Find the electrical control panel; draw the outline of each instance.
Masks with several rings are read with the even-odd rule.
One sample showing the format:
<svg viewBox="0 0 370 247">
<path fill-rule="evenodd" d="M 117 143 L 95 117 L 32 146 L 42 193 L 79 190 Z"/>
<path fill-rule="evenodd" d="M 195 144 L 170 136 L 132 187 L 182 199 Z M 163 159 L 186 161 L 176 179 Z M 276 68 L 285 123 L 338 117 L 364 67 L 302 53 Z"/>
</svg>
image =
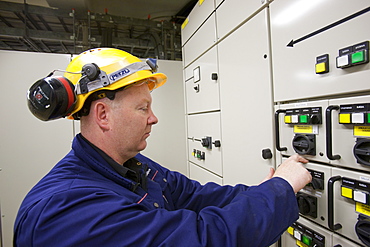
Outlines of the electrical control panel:
<svg viewBox="0 0 370 247">
<path fill-rule="evenodd" d="M 193 163 L 221 177 L 222 177 L 222 159 L 221 154 L 222 150 L 222 146 L 220 122 L 220 112 L 210 112 L 212 113 L 188 115 L 188 120 L 188 160 Z"/>
<path fill-rule="evenodd" d="M 213 62 L 217 60 L 217 52 L 216 48 L 212 48 L 211 50 L 202 56 L 184 70 L 185 76 L 185 91 L 187 99 L 186 101 L 187 111 L 188 114 L 212 111 L 220 110 L 219 90 L 218 69 L 217 63 Z"/>
<path fill-rule="evenodd" d="M 370 120 L 369 115 L 370 111 L 369 107 L 370 101 L 370 96 L 360 96 L 356 97 L 333 99 L 329 101 L 329 105 L 326 111 L 327 141 L 327 156 L 330 160 L 331 164 L 338 166 L 358 169 L 366 171 L 370 171 Z"/>
<path fill-rule="evenodd" d="M 299 224 L 290 229 L 290 233 L 284 233 L 282 246 L 370 246 L 370 204 L 369 200 L 370 174 L 370 92 L 369 34 L 366 23 L 370 23 L 370 8 L 368 0 L 361 0 L 349 2 L 344 0 L 302 1 L 288 0 L 284 1 L 275 1 L 270 4 L 273 59 L 274 96 L 275 106 L 275 144 L 278 154 L 283 158 L 298 153 L 310 161 L 306 166 L 314 180 L 296 194 L 300 212 L 299 222 L 310 229 L 325 236 L 325 244 L 321 243 L 313 244 L 307 231 Z"/>
<path fill-rule="evenodd" d="M 328 208 L 329 212 L 328 216 L 328 228 L 345 236 L 359 243 L 368 246 L 370 245 L 370 240 L 368 230 L 370 226 L 370 204 L 369 199 L 370 189 L 370 174 L 351 171 L 347 169 L 333 168 L 332 171 L 332 176 L 329 180 L 328 185 Z"/>
<path fill-rule="evenodd" d="M 325 144 L 325 121 L 324 114 L 325 110 L 328 105 L 328 100 L 320 100 L 322 101 L 303 102 L 291 104 L 282 104 L 275 107 L 275 136 L 277 150 L 286 155 L 291 155 L 297 153 L 312 160 L 328 162 L 326 155 Z"/>
<path fill-rule="evenodd" d="M 334 247 L 359 247 L 363 245 L 361 245 L 345 238 L 338 234 L 332 232 L 326 229 L 321 227 L 310 221 L 302 217 L 300 217 L 297 222 L 293 223 L 286 231 L 281 238 L 281 246 L 288 247 Z"/>
</svg>

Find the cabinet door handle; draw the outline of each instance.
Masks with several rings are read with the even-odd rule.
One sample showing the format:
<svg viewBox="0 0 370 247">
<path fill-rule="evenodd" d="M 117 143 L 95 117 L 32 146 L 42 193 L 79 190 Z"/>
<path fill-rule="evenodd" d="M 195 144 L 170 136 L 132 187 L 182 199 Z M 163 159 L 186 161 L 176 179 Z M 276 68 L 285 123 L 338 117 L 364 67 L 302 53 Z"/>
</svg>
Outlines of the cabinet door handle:
<svg viewBox="0 0 370 247">
<path fill-rule="evenodd" d="M 280 147 L 280 141 L 279 124 L 279 115 L 280 113 L 284 113 L 287 111 L 285 110 L 280 109 L 275 112 L 275 141 L 276 149 L 279 151 L 287 151 L 287 147 Z"/>
<path fill-rule="evenodd" d="M 325 119 L 326 117 L 326 148 L 327 156 L 329 160 L 338 160 L 342 157 L 339 155 L 333 155 L 332 146 L 332 123 L 331 112 L 334 110 L 338 110 L 340 106 L 334 105 L 327 107 L 326 112 Z"/>
<path fill-rule="evenodd" d="M 338 175 L 338 176 L 331 177 L 328 181 L 328 222 L 328 226 L 331 230 L 335 231 L 341 229 L 342 227 L 342 225 L 340 223 L 334 224 L 334 183 L 337 181 L 341 180 L 342 177 Z"/>
</svg>

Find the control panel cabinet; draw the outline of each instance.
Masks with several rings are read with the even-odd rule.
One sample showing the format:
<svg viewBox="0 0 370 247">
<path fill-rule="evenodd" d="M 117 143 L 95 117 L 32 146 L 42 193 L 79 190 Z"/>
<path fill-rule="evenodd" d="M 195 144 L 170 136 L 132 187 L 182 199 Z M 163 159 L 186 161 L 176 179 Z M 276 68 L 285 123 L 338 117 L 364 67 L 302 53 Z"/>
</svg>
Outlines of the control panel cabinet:
<svg viewBox="0 0 370 247">
<path fill-rule="evenodd" d="M 275 153 L 273 139 L 273 107 L 270 66 L 270 55 L 268 39 L 267 10 L 263 10 L 218 44 L 220 83 L 221 123 L 222 127 L 224 184 L 232 184 L 243 183 L 248 185 L 257 184 L 268 174 L 270 168 L 275 166 L 274 159 Z"/>
<path fill-rule="evenodd" d="M 370 174 L 366 173 L 356 172 L 345 169 L 337 168 L 332 168 L 332 176 L 328 182 L 328 228 L 363 245 L 370 246 L 370 202 L 369 198 L 370 192 Z"/>
<path fill-rule="evenodd" d="M 292 224 L 282 236 L 281 239 L 281 246 L 286 247 L 298 247 L 296 246 L 305 247 L 357 247 L 364 246 L 353 242 L 335 233 L 317 225 L 309 220 L 300 217 L 296 222 Z"/>
<path fill-rule="evenodd" d="M 368 25 L 370 21 L 369 4 L 368 0 L 349 1 L 345 0 L 305 1 L 286 0 L 284 1 L 274 1 L 270 4 L 272 39 L 274 82 L 274 90 L 275 100 L 279 102 L 341 94 L 359 92 L 369 89 L 370 68 L 368 43 L 369 39 Z"/>
<path fill-rule="evenodd" d="M 210 112 L 212 113 L 197 114 L 188 116 L 188 160 L 209 171 L 221 177 L 222 177 L 222 158 L 221 154 L 222 148 L 221 134 L 220 121 L 220 112 Z"/>
<path fill-rule="evenodd" d="M 218 73 L 217 58 L 217 47 L 215 47 L 195 61 L 189 66 L 185 70 L 185 84 L 187 112 L 188 114 L 220 110 L 219 87 Z"/>
<path fill-rule="evenodd" d="M 300 191 L 297 194 L 297 201 L 299 206 L 300 214 L 305 217 L 315 222 L 324 226 L 327 226 L 327 214 L 328 216 L 327 207 L 327 182 L 331 176 L 331 167 L 317 164 L 309 162 L 305 166 L 311 174 L 312 178 L 312 181 Z"/>
<path fill-rule="evenodd" d="M 217 19 L 218 39 L 222 38 L 232 30 L 251 16 L 260 8 L 265 7 L 264 3 L 268 1 L 251 1 L 231 0 L 227 0 L 222 3 L 216 10 Z"/>
<path fill-rule="evenodd" d="M 312 247 L 332 247 L 332 232 L 329 231 L 313 223 L 306 219 L 300 217 L 296 222 L 291 225 L 281 237 L 281 241 L 282 245 L 280 246 L 289 247 L 305 246 Z"/>
<path fill-rule="evenodd" d="M 216 33 L 216 23 L 215 25 L 216 19 L 214 12 L 205 22 L 191 37 L 183 46 L 183 58 L 184 66 L 187 66 L 196 59 L 208 49 L 215 44 L 217 40 Z"/>
<path fill-rule="evenodd" d="M 223 184 L 223 181 L 221 177 L 201 167 L 196 164 L 189 162 L 189 174 L 190 178 L 199 182 L 202 184 L 205 184 L 209 182 L 213 182 L 218 184 L 221 185 Z"/>
<path fill-rule="evenodd" d="M 353 97 L 330 100 L 326 113 L 328 134 L 327 155 L 330 159 L 330 163 L 334 165 L 368 171 L 370 171 L 370 96 L 361 96 L 357 97 Z"/>
<path fill-rule="evenodd" d="M 188 16 L 185 20 L 182 25 L 182 33 L 181 38 L 182 44 L 185 44 L 197 30 L 206 20 L 213 12 L 215 8 L 214 4 L 214 0 L 205 0 L 203 1 L 198 1 Z"/>
<path fill-rule="evenodd" d="M 326 156 L 326 140 L 325 117 L 324 113 L 328 105 L 328 100 L 323 100 L 319 101 L 313 101 L 293 104 L 282 104 L 275 107 L 275 135 L 276 149 L 284 155 L 291 155 L 297 153 L 310 160 L 316 161 L 329 162 L 328 158 Z"/>
</svg>

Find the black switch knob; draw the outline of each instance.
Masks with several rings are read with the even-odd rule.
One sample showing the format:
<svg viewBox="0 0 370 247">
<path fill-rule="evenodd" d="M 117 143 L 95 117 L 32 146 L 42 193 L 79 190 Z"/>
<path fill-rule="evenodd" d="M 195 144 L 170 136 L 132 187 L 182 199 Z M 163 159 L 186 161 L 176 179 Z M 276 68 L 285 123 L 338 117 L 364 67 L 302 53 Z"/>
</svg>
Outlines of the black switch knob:
<svg viewBox="0 0 370 247">
<path fill-rule="evenodd" d="M 212 149 L 212 137 L 204 137 L 206 138 L 202 138 L 201 141 L 202 146 L 209 149 Z"/>
<path fill-rule="evenodd" d="M 212 73 L 211 76 L 212 81 L 213 80 L 217 80 L 218 78 L 218 74 L 216 73 Z"/>
<path fill-rule="evenodd" d="M 213 143 L 215 146 L 216 147 L 221 147 L 221 143 L 220 140 L 215 140 L 215 142 Z"/>
<path fill-rule="evenodd" d="M 300 192 L 298 192 L 296 196 L 300 213 L 304 215 L 310 216 L 314 218 L 317 218 L 317 198 Z"/>
<path fill-rule="evenodd" d="M 323 179 L 313 177 L 311 182 L 313 189 L 318 190 L 323 190 L 324 188 L 324 183 Z"/>
<path fill-rule="evenodd" d="M 309 123 L 312 124 L 321 124 L 321 115 L 314 114 L 310 116 Z"/>
<path fill-rule="evenodd" d="M 270 159 L 274 156 L 273 155 L 270 149 L 263 149 L 262 151 L 262 155 L 263 159 Z"/>
</svg>

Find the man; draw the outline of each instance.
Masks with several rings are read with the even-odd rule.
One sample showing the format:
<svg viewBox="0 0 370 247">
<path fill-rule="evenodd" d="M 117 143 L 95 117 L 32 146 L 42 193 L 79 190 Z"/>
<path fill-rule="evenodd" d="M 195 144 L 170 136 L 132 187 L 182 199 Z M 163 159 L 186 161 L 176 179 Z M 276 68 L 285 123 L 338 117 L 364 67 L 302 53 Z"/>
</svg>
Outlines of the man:
<svg viewBox="0 0 370 247">
<path fill-rule="evenodd" d="M 29 96 L 30 108 L 37 117 L 47 120 L 62 117 L 81 119 L 81 133 L 76 136 L 73 142 L 71 151 L 31 190 L 22 203 L 15 223 L 14 246 L 267 246 L 275 242 L 286 228 L 298 219 L 298 209 L 295 193 L 311 181 L 311 174 L 300 164 L 308 161 L 297 155 L 291 157 L 269 174 L 265 181 L 258 186 L 220 186 L 210 182 L 203 186 L 176 172 L 171 172 L 138 152 L 144 149 L 152 127 L 158 121 L 151 108 L 152 99 L 150 94 L 151 90 L 162 85 L 166 80 L 165 75 L 152 72 L 156 67 L 152 60 L 148 62 L 149 67 L 132 55 L 116 49 L 104 48 L 88 51 L 76 57 L 67 68 L 65 76 L 75 86 L 76 102 L 71 103 L 68 86 L 62 79 L 43 79 L 30 89 Z M 56 102 L 49 102 L 52 97 L 47 95 L 50 85 L 55 89 L 63 85 L 66 89 L 67 95 L 59 98 L 66 98 L 69 104 L 56 103 L 67 106 L 62 112 L 57 106 L 51 111 Z M 58 89 L 58 96 L 63 91 Z"/>
</svg>

